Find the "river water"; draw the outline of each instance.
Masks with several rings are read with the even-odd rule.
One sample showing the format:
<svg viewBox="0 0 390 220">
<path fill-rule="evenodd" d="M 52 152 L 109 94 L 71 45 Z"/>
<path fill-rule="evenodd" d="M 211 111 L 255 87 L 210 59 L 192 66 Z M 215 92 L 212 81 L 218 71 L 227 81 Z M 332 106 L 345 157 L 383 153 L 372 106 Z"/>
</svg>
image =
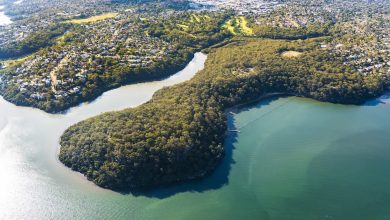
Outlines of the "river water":
<svg viewBox="0 0 390 220">
<path fill-rule="evenodd" d="M 114 192 L 97 187 L 78 174 L 64 167 L 57 159 L 59 137 L 66 128 L 76 122 L 103 112 L 137 106 L 149 100 L 154 92 L 160 88 L 188 80 L 199 70 L 203 68 L 206 56 L 199 53 L 184 70 L 163 81 L 126 86 L 106 93 L 94 102 L 73 108 L 65 115 L 51 115 L 35 109 L 14 106 L 0 98 L 0 219 L 223 219 L 390 219 L 390 145 L 390 103 L 386 96 L 362 106 L 348 106 L 323 103 L 296 97 L 267 99 L 248 107 L 241 108 L 228 117 L 229 126 L 238 128 L 241 133 L 231 133 L 225 138 L 226 156 L 220 167 L 210 176 L 202 180 L 147 192 L 131 194 Z"/>
</svg>

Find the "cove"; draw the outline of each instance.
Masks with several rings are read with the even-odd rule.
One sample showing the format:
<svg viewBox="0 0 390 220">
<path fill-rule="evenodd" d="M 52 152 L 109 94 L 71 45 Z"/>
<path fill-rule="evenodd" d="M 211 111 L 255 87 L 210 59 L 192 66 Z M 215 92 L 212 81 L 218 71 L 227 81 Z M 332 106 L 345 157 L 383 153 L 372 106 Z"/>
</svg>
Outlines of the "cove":
<svg viewBox="0 0 390 220">
<path fill-rule="evenodd" d="M 35 109 L 15 106 L 0 99 L 0 219 L 241 219 L 386 219 L 390 214 L 390 174 L 387 169 L 390 163 L 390 118 L 388 114 L 390 107 L 390 98 L 385 96 L 361 106 L 351 106 L 323 103 L 304 98 L 288 97 L 268 98 L 247 106 L 241 107 L 228 116 L 229 128 L 239 129 L 240 133 L 228 133 L 225 142 L 226 156 L 223 162 L 212 175 L 198 181 L 157 189 L 147 193 L 132 194 L 115 192 L 99 188 L 62 165 L 57 159 L 59 137 L 67 127 L 79 121 L 103 112 L 137 106 L 149 100 L 153 93 L 160 88 L 188 80 L 199 70 L 203 68 L 206 56 L 197 53 L 190 64 L 182 71 L 163 81 L 131 85 L 107 92 L 95 101 L 71 109 L 64 115 L 51 115 Z"/>
<path fill-rule="evenodd" d="M 380 98 L 369 102 L 362 106 L 352 106 L 323 103 L 308 99 L 292 97 L 282 98 L 270 98 L 249 106 L 241 108 L 229 117 L 229 126 L 241 132 L 230 134 L 226 140 L 226 147 L 233 150 L 232 158 L 233 164 L 229 176 L 229 188 L 235 188 L 235 199 L 246 212 L 238 212 L 229 219 L 243 218 L 249 219 L 384 219 L 390 217 L 390 196 L 390 173 L 386 170 L 390 164 L 390 118 L 388 114 L 390 107 L 390 100 L 387 94 Z M 232 203 L 229 208 L 234 209 Z"/>
<path fill-rule="evenodd" d="M 67 111 L 66 114 L 52 115 L 39 110 L 27 107 L 18 107 L 0 98 L 0 204 L 0 219 L 29 218 L 33 216 L 38 219 L 55 218 L 62 218 L 69 215 L 67 206 L 68 200 L 67 196 L 71 196 L 83 191 L 95 192 L 103 190 L 95 186 L 80 175 L 71 171 L 60 163 L 57 158 L 59 138 L 65 129 L 73 124 L 104 112 L 138 106 L 150 100 L 154 92 L 164 87 L 180 83 L 190 79 L 203 68 L 207 56 L 201 53 L 197 53 L 189 64 L 181 71 L 162 81 L 135 84 L 108 91 L 91 103 L 86 103 Z M 80 204 L 73 204 L 85 210 Z M 59 213 L 65 213 L 64 217 Z"/>
</svg>

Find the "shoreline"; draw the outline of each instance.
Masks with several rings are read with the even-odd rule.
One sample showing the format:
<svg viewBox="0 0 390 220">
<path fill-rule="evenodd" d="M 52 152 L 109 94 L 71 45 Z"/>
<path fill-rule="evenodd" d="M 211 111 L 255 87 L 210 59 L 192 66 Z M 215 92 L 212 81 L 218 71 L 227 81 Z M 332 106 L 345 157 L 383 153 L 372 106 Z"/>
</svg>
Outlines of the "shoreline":
<svg viewBox="0 0 390 220">
<path fill-rule="evenodd" d="M 227 108 L 224 110 L 225 114 L 229 114 L 238 109 L 262 100 L 265 99 L 280 96 L 295 96 L 297 95 L 291 94 L 280 92 L 274 92 L 272 93 L 266 93 L 253 100 L 249 101 L 246 102 L 241 104 L 235 105 L 231 107 Z"/>
<path fill-rule="evenodd" d="M 250 105 L 254 104 L 262 100 L 274 97 L 289 96 L 294 96 L 293 94 L 289 94 L 280 92 L 275 92 L 271 93 L 266 93 L 262 95 L 261 95 L 253 100 L 227 108 L 223 111 L 226 117 L 226 124 L 227 128 L 225 134 L 225 140 L 229 135 L 231 133 L 240 133 L 240 129 L 239 131 L 235 126 L 233 121 L 231 120 L 239 109 L 244 107 Z"/>
<path fill-rule="evenodd" d="M 29 107 L 34 108 L 40 110 L 49 114 L 58 115 L 63 115 L 67 113 L 71 108 L 79 106 L 85 103 L 89 103 L 93 102 L 100 97 L 106 92 L 117 89 L 121 87 L 136 84 L 158 81 L 162 81 L 174 75 L 179 72 L 184 70 L 187 65 L 194 59 L 196 54 L 201 52 L 195 52 L 190 55 L 189 59 L 182 63 L 178 64 L 172 64 L 168 69 L 157 71 L 156 69 L 155 73 L 162 72 L 157 76 L 153 76 L 153 74 L 150 74 L 150 78 L 140 79 L 124 79 L 120 84 L 114 85 L 110 85 L 102 87 L 98 89 L 93 93 L 88 96 L 66 104 L 61 108 L 52 107 L 47 109 L 44 109 L 38 106 L 38 102 L 27 102 L 24 100 L 12 100 L 9 96 L 5 96 L 6 90 L 1 88 L 0 89 L 0 96 L 5 100 L 17 106 L 22 107 Z"/>
</svg>

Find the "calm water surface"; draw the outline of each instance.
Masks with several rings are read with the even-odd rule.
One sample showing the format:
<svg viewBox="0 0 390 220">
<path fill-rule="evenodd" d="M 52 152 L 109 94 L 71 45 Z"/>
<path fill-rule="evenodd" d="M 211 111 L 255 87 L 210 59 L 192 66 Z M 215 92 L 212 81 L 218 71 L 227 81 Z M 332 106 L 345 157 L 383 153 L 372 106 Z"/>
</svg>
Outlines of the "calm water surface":
<svg viewBox="0 0 390 220">
<path fill-rule="evenodd" d="M 81 176 L 64 167 L 57 159 L 59 136 L 71 124 L 102 112 L 136 106 L 150 99 L 154 90 L 190 79 L 198 70 L 202 69 L 206 56 L 198 53 L 185 70 L 163 81 L 133 85 L 108 92 L 94 102 L 72 109 L 65 115 L 50 115 L 36 109 L 17 107 L 0 99 L 0 219 L 272 219 L 390 219 L 390 213 L 390 136 L 390 101 L 385 97 L 362 106 L 349 106 L 326 104 L 306 99 L 292 97 L 267 99 L 229 115 L 229 124 L 241 132 L 228 134 L 225 142 L 227 154 L 223 163 L 214 174 L 203 180 L 148 192 L 131 194 L 114 192 L 96 187 Z"/>
</svg>

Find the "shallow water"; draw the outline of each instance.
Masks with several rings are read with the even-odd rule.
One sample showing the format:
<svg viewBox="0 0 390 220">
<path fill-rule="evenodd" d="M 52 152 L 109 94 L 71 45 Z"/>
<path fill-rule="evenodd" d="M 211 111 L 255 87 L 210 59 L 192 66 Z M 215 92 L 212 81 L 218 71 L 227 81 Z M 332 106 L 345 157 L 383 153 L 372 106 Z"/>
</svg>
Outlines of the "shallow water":
<svg viewBox="0 0 390 220">
<path fill-rule="evenodd" d="M 123 87 L 106 93 L 96 101 L 71 109 L 66 115 L 51 115 L 35 109 L 15 106 L 0 99 L 0 219 L 223 219 L 390 219 L 390 173 L 387 168 L 390 164 L 390 104 L 386 96 L 362 106 L 348 106 L 323 103 L 301 98 L 271 98 L 241 109 L 234 114 L 229 114 L 229 126 L 238 129 L 241 133 L 230 133 L 225 140 L 226 156 L 220 167 L 210 176 L 202 180 L 147 192 L 132 194 L 114 192 L 99 188 L 65 167 L 57 160 L 58 140 L 62 132 L 70 125 L 101 112 L 137 106 L 147 101 L 158 88 L 189 80 L 203 66 L 206 56 L 198 53 L 186 69 L 166 80 Z"/>
<path fill-rule="evenodd" d="M 189 80 L 204 66 L 206 55 L 197 53 L 192 61 L 187 65 L 185 69 L 162 81 L 143 83 L 123 87 L 105 93 L 95 101 L 71 109 L 64 115 L 51 115 L 36 109 L 25 107 L 18 107 L 0 98 L 0 208 L 0 219 L 15 219 L 35 217 L 39 219 L 66 217 L 72 217 L 85 218 L 87 213 L 94 216 L 100 212 L 105 212 L 101 208 L 101 199 L 90 202 L 90 196 L 115 195 L 119 194 L 98 188 L 76 173 L 72 172 L 61 164 L 57 158 L 59 137 L 67 127 L 82 120 L 107 111 L 120 110 L 125 108 L 137 106 L 150 100 L 154 92 L 161 88 Z M 97 207 L 84 207 L 83 202 L 93 205 Z"/>
</svg>

